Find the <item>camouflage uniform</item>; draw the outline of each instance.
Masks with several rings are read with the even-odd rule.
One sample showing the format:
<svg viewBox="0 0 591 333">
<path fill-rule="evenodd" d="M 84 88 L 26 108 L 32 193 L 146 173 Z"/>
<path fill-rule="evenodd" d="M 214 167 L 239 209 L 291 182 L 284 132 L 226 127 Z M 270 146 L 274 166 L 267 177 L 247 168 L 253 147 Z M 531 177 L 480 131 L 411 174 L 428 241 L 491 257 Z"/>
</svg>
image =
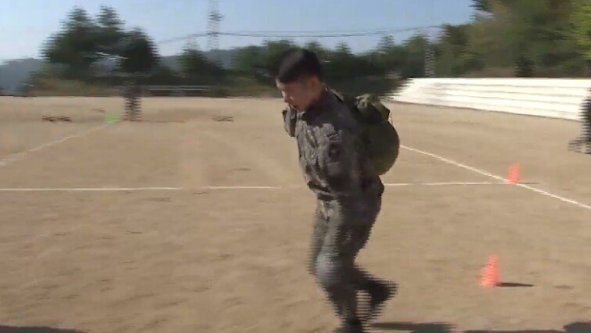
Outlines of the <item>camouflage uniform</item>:
<svg viewBox="0 0 591 333">
<path fill-rule="evenodd" d="M 123 96 L 125 99 L 125 115 L 124 119 L 130 121 L 135 121 L 139 120 L 140 108 L 140 100 L 141 90 L 138 84 L 130 80 L 125 87 Z"/>
<path fill-rule="evenodd" d="M 584 103 L 582 115 L 583 131 L 582 136 L 584 141 L 588 144 L 590 144 L 591 142 L 591 96 L 588 96 Z"/>
<path fill-rule="evenodd" d="M 283 112 L 285 128 L 289 135 L 297 139 L 300 163 L 307 185 L 317 195 L 317 204 L 311 248 L 310 270 L 328 295 L 338 314 L 344 322 L 358 321 L 356 295 L 359 290 L 368 290 L 378 282 L 368 274 L 357 267 L 354 262 L 359 250 L 363 248 L 369 237 L 371 229 L 381 208 L 381 199 L 384 188 L 379 176 L 373 175 L 367 161 L 359 133 L 360 127 L 352 112 L 329 91 L 325 91 L 319 102 L 304 112 L 299 112 L 289 107 Z"/>
<path fill-rule="evenodd" d="M 584 101 L 581 106 L 582 111 L 580 116 L 581 120 L 582 128 L 582 132 L 579 138 L 576 139 L 569 142 L 569 149 L 588 154 L 591 154 L 591 96 L 588 96 Z"/>
</svg>

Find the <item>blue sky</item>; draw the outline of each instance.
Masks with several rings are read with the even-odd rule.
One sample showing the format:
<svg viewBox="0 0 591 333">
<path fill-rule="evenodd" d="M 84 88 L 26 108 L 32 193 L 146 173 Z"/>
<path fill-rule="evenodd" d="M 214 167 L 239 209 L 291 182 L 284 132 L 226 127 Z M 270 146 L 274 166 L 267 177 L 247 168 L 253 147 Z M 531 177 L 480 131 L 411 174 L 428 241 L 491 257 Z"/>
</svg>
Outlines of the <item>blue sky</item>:
<svg viewBox="0 0 591 333">
<path fill-rule="evenodd" d="M 349 31 L 353 32 L 386 29 L 398 29 L 447 23 L 458 24 L 470 21 L 473 13 L 469 0 L 242 0 L 219 0 L 219 8 L 223 18 L 220 31 Z M 156 42 L 207 30 L 208 0 L 6 0 L 0 0 L 0 61 L 26 57 L 39 57 L 39 51 L 44 41 L 53 33 L 59 30 L 61 23 L 74 6 L 83 7 L 94 17 L 102 4 L 115 8 L 128 27 L 142 27 Z M 344 40 L 356 53 L 376 47 L 380 36 L 363 37 L 333 38 L 318 39 L 329 48 Z M 221 36 L 219 46 L 223 49 L 239 46 L 262 43 L 263 38 Z M 169 55 L 178 53 L 186 43 L 181 41 L 159 45 L 160 54 Z M 412 32 L 392 34 L 398 42 L 410 37 Z M 206 38 L 196 38 L 199 49 L 207 49 Z M 300 44 L 310 39 L 293 39 Z"/>
</svg>

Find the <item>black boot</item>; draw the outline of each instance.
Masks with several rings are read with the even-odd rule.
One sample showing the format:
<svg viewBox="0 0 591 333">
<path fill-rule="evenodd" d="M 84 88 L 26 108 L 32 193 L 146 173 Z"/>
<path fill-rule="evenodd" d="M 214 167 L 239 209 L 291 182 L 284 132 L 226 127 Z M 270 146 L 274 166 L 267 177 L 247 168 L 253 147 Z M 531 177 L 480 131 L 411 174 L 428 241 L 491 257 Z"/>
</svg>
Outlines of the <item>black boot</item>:
<svg viewBox="0 0 591 333">
<path fill-rule="evenodd" d="M 368 313 L 364 320 L 367 321 L 374 319 L 379 315 L 386 301 L 390 299 L 395 296 L 398 288 L 396 283 L 392 282 L 372 282 L 367 291 L 369 295 Z"/>
<path fill-rule="evenodd" d="M 333 331 L 332 333 L 363 333 L 367 332 L 363 329 L 363 327 L 360 320 L 353 320 L 346 323 L 342 326 Z"/>
</svg>

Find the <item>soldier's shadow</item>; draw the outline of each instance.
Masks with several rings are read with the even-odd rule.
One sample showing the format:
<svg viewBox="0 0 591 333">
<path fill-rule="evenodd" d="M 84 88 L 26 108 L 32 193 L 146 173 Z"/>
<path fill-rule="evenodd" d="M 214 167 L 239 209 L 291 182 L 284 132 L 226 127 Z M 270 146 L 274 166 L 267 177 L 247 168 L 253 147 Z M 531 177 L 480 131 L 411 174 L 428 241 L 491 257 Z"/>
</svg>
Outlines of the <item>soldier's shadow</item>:
<svg viewBox="0 0 591 333">
<path fill-rule="evenodd" d="M 449 324 L 443 323 L 417 323 L 395 322 L 384 322 L 382 323 L 377 323 L 372 325 L 373 328 L 377 328 L 382 330 L 403 331 L 407 331 L 413 333 L 452 333 L 453 326 Z"/>
<path fill-rule="evenodd" d="M 0 333 L 84 333 L 86 332 L 76 330 L 62 329 L 58 329 L 46 327 L 26 327 L 4 326 L 0 325 Z"/>
<path fill-rule="evenodd" d="M 511 330 L 470 330 L 462 332 L 454 331 L 452 324 L 440 323 L 412 323 L 390 322 L 385 322 L 383 323 L 377 323 L 371 326 L 380 330 L 400 331 L 407 331 L 411 333 L 491 333 L 591 333 L 591 322 L 576 322 L 564 326 L 562 330 L 547 330 L 533 329 Z"/>
</svg>

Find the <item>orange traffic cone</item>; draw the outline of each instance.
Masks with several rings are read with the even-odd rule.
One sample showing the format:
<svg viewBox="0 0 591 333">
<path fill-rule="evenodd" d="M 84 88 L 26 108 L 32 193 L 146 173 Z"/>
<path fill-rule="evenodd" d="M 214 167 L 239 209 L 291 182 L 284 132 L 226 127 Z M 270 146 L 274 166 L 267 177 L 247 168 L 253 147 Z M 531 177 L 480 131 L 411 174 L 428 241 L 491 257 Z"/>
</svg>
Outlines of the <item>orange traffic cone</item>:
<svg viewBox="0 0 591 333">
<path fill-rule="evenodd" d="M 482 274 L 480 284 L 483 287 L 490 288 L 498 286 L 500 283 L 500 278 L 498 258 L 497 256 L 490 256 L 487 264 L 482 271 Z"/>
<path fill-rule="evenodd" d="M 521 175 L 520 164 L 517 163 L 517 164 L 512 165 L 509 170 L 508 181 L 512 184 L 518 184 L 521 180 Z"/>
</svg>

